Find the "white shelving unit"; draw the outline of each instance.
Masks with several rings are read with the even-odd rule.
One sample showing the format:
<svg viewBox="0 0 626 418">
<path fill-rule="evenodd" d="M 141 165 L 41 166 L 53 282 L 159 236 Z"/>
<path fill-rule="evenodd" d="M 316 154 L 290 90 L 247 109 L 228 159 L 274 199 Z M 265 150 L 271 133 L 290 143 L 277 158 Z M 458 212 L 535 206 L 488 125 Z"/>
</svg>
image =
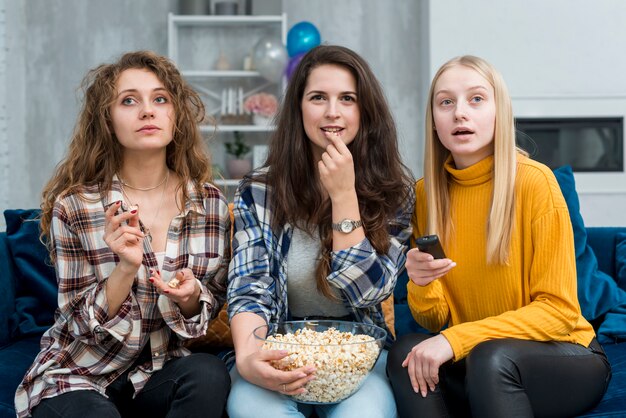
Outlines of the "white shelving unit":
<svg viewBox="0 0 626 418">
<path fill-rule="evenodd" d="M 214 162 L 225 169 L 227 158 L 223 142 L 232 141 L 234 132 L 241 132 L 244 136 L 244 141 L 252 147 L 259 145 L 266 145 L 269 134 L 274 128 L 273 126 L 246 124 L 220 124 L 224 89 L 235 89 L 242 91 L 244 99 L 253 94 L 260 92 L 273 93 L 280 101 L 285 85 L 284 77 L 280 83 L 272 83 L 264 79 L 258 71 L 243 68 L 245 58 L 252 55 L 253 47 L 262 37 L 269 36 L 280 39 L 286 45 L 287 23 L 287 14 L 258 16 L 240 15 L 219 16 L 215 15 L 182 15 L 168 14 L 168 55 L 177 65 L 182 74 L 202 97 L 208 115 L 218 122 L 217 126 L 204 125 L 200 128 L 207 138 Z M 237 187 L 238 179 L 220 179 L 215 182 L 225 189 Z M 229 69 L 216 69 L 216 64 L 221 55 L 229 62 Z"/>
</svg>

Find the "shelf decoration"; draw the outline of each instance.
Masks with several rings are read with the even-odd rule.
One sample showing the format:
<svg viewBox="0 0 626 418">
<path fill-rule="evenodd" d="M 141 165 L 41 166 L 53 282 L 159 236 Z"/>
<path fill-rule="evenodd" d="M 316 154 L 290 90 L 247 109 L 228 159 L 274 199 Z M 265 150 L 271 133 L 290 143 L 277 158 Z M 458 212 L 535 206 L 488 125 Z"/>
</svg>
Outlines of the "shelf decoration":
<svg viewBox="0 0 626 418">
<path fill-rule="evenodd" d="M 289 30 L 287 38 L 287 49 L 289 57 L 290 57 L 284 71 L 288 80 L 290 80 L 292 75 L 295 71 L 305 54 L 311 49 L 321 44 L 321 36 L 316 26 L 311 23 L 306 21 L 298 22 Z"/>
<path fill-rule="evenodd" d="M 216 61 L 214 66 L 215 70 L 222 71 L 227 71 L 231 69 L 230 61 L 229 60 L 222 50 L 221 49 L 217 60 Z"/>
<path fill-rule="evenodd" d="M 252 113 L 253 121 L 256 125 L 263 125 L 263 126 L 271 124 L 272 119 L 278 110 L 278 102 L 276 97 L 272 94 L 262 92 L 249 96 L 244 102 L 244 110 L 248 113 Z"/>
<path fill-rule="evenodd" d="M 244 111 L 244 99 L 243 88 L 239 87 L 240 88 L 228 88 L 222 90 L 221 100 L 220 123 L 228 125 L 247 125 L 251 123 L 251 115 L 247 112 Z"/>
<path fill-rule="evenodd" d="M 294 57 L 299 54 L 304 53 L 316 46 L 320 45 L 321 41 L 320 33 L 316 26 L 310 22 L 306 21 L 302 21 L 295 24 L 289 31 L 287 37 L 287 49 L 289 57 Z"/>
<path fill-rule="evenodd" d="M 278 83 L 282 78 L 285 66 L 288 60 L 287 51 L 280 38 L 273 36 L 264 36 L 255 45 L 253 49 L 253 67 L 267 80 L 274 83 Z"/>
<path fill-rule="evenodd" d="M 241 178 L 252 169 L 252 162 L 250 158 L 246 158 L 246 155 L 250 152 L 251 147 L 243 141 L 243 134 L 238 131 L 234 131 L 234 142 L 225 142 L 226 151 L 232 158 L 227 161 L 227 170 L 231 178 L 237 179 Z"/>
</svg>

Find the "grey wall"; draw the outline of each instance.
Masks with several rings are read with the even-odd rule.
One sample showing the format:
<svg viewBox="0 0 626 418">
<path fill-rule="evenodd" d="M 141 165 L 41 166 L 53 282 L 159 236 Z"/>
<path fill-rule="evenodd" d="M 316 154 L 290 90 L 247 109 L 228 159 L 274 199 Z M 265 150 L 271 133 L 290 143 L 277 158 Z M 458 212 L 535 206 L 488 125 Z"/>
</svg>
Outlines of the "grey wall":
<svg viewBox="0 0 626 418">
<path fill-rule="evenodd" d="M 504 1 L 484 0 L 469 2 L 465 0 L 429 0 L 430 62 L 427 78 L 431 78 L 442 63 L 457 55 L 472 54 L 487 58 L 502 74 L 512 95 L 514 114 L 520 117 L 626 117 L 626 57 L 623 53 L 626 39 L 626 2 L 619 0 L 514 0 Z M 626 173 L 574 173 L 583 217 L 587 226 L 624 225 L 626 210 Z"/>
<path fill-rule="evenodd" d="M 593 98 L 606 107 L 614 104 L 616 114 L 626 114 L 626 86 L 620 74 L 626 64 L 624 57 L 618 53 L 625 38 L 626 30 L 621 21 L 626 12 L 626 3 L 618 0 L 596 0 L 592 5 L 586 0 L 554 0 L 548 3 L 538 0 L 516 0 L 512 2 L 448 0 L 254 0 L 253 13 L 261 14 L 287 13 L 290 26 L 304 19 L 318 26 L 323 42 L 347 45 L 366 58 L 383 85 L 399 128 L 401 152 L 406 163 L 418 176 L 422 174 L 423 103 L 433 71 L 446 59 L 462 53 L 473 53 L 487 57 L 503 72 L 520 110 L 529 114 L 536 111 L 529 104 L 532 97 L 557 98 L 554 107 L 544 100 L 555 113 L 567 94 L 578 95 L 579 101 L 573 104 L 577 112 L 589 113 L 582 106 L 600 111 Z M 64 153 L 79 109 L 79 84 L 87 70 L 128 50 L 148 49 L 167 54 L 167 13 L 177 11 L 178 0 L 0 0 L 0 209 L 38 206 L 41 190 Z M 626 207 L 626 193 L 583 193 L 581 197 L 581 209 L 588 225 L 621 225 Z M 0 215 L 0 230 L 5 223 Z"/>
<path fill-rule="evenodd" d="M 0 209 L 37 207 L 43 186 L 64 154 L 79 110 L 80 100 L 79 84 L 86 72 L 100 63 L 110 61 L 127 50 L 148 49 L 167 55 L 167 14 L 178 10 L 178 0 L 20 0 L 0 0 L 0 37 L 5 47 L 0 43 L 0 103 Z M 421 172 L 421 146 L 418 141 L 423 111 L 419 104 L 420 72 L 425 69 L 426 45 L 420 43 L 420 33 L 427 34 L 426 25 L 419 22 L 428 16 L 422 12 L 428 2 L 409 0 L 386 1 L 372 0 L 306 0 L 254 0 L 253 14 L 277 14 L 284 10 L 288 15 L 288 27 L 302 20 L 309 20 L 317 26 L 324 42 L 340 44 L 353 48 L 367 59 L 383 85 L 398 124 L 402 151 L 406 163 L 416 174 Z M 0 216 L 0 230 L 5 225 Z M 242 10 L 244 1 L 239 0 Z"/>
<path fill-rule="evenodd" d="M 145 0 L 137 1 L 115 0 L 100 1 L 70 0 L 2 0 L 0 14 L 5 20 L 3 41 L 7 43 L 0 53 L 0 61 L 8 63 L 5 72 L 0 74 L 3 89 L 1 119 L 6 125 L 4 131 L 0 125 L 0 171 L 2 175 L 0 182 L 0 209 L 38 206 L 41 189 L 64 154 L 79 108 L 80 91 L 78 87 L 87 70 L 118 56 L 123 52 L 136 49 L 150 49 L 163 54 L 167 54 L 167 13 L 175 10 L 176 3 L 170 0 L 158 1 Z"/>
</svg>

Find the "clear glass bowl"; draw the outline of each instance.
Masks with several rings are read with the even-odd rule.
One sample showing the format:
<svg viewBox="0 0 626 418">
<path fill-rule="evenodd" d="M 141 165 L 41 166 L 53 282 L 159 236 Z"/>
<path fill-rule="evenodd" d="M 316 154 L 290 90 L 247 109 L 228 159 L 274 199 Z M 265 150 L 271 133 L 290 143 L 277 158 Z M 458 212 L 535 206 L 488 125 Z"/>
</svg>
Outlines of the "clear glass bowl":
<svg viewBox="0 0 626 418">
<path fill-rule="evenodd" d="M 373 368 L 379 356 L 385 341 L 387 333 L 384 329 L 375 325 L 355 322 L 326 320 L 306 320 L 302 321 L 289 321 L 261 326 L 254 330 L 254 337 L 263 343 L 263 350 L 285 350 L 289 352 L 289 356 L 271 363 L 275 368 L 288 371 L 312 364 L 316 367 L 315 378 L 305 385 L 307 393 L 291 396 L 298 402 L 312 404 L 330 404 L 340 402 L 355 393 L 360 387 Z"/>
</svg>

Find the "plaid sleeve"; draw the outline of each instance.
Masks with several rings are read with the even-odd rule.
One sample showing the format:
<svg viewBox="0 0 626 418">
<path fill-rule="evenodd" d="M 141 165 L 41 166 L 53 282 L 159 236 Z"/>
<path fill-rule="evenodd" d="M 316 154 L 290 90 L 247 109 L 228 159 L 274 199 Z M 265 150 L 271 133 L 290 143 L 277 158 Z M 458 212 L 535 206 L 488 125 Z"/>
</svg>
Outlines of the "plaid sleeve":
<svg viewBox="0 0 626 418">
<path fill-rule="evenodd" d="M 214 247 L 217 246 L 217 254 L 219 254 L 219 264 L 216 269 L 211 270 L 204 276 L 200 278 L 201 284 L 204 286 L 201 301 L 205 295 L 208 299 L 207 302 L 211 308 L 209 320 L 217 316 L 226 299 L 226 292 L 228 269 L 231 257 L 231 219 L 227 201 L 221 192 L 216 187 L 209 189 L 210 194 L 206 201 L 206 206 L 207 218 L 212 225 L 218 224 L 213 229 L 217 232 L 217 236 L 213 236 Z"/>
<path fill-rule="evenodd" d="M 412 231 L 411 220 L 415 203 L 415 191 L 410 187 L 403 205 L 398 211 L 396 217 L 389 222 L 390 247 L 386 254 L 378 254 L 367 238 L 356 245 L 349 248 L 331 253 L 331 273 L 328 277 L 329 282 L 340 289 L 353 307 L 363 308 L 372 306 L 382 302 L 393 292 L 399 274 L 404 267 L 406 256 L 407 243 Z"/>
<path fill-rule="evenodd" d="M 273 236 L 269 223 L 271 215 L 265 204 L 266 194 L 266 187 L 262 184 L 244 182 L 236 192 L 234 203 L 234 220 L 233 257 L 230 265 L 228 281 L 228 313 L 230 318 L 241 312 L 252 312 L 264 317 L 268 323 L 272 317 L 277 316 L 277 308 L 274 300 L 276 281 L 271 277 L 270 267 L 269 242 Z"/>
<path fill-rule="evenodd" d="M 201 290 L 200 298 L 201 308 L 199 314 L 189 318 L 185 318 L 176 304 L 170 299 L 161 295 L 158 301 L 160 311 L 169 327 L 176 333 L 184 338 L 196 338 L 206 333 L 210 320 L 218 314 L 225 300 L 227 271 L 230 258 L 230 233 L 231 223 L 227 202 L 219 190 L 215 188 L 208 188 L 209 195 L 205 201 L 206 215 L 201 222 L 189 222 L 195 226 L 189 235 L 189 240 L 195 240 L 198 248 L 202 248 L 202 255 L 207 257 L 195 257 L 194 260 L 201 258 L 206 261 L 206 265 L 199 263 L 194 264 L 195 270 L 203 272 L 196 278 Z"/>
<path fill-rule="evenodd" d="M 104 213 L 91 213 L 83 207 L 66 208 L 64 202 L 58 202 L 54 208 L 51 226 L 52 238 L 56 260 L 56 267 L 58 286 L 58 297 L 59 313 L 68 323 L 68 329 L 75 338 L 89 344 L 99 344 L 110 335 L 118 341 L 123 341 L 131 334 L 133 327 L 133 317 L 139 311 L 135 300 L 129 295 L 113 318 L 108 319 L 108 306 L 105 287 L 106 280 L 98 281 L 94 271 L 94 265 L 98 265 L 103 271 L 115 265 L 114 254 L 109 251 L 90 250 L 95 247 L 82 242 L 83 239 L 92 243 L 103 235 Z M 75 230 L 75 225 L 82 226 L 80 233 Z"/>
</svg>

